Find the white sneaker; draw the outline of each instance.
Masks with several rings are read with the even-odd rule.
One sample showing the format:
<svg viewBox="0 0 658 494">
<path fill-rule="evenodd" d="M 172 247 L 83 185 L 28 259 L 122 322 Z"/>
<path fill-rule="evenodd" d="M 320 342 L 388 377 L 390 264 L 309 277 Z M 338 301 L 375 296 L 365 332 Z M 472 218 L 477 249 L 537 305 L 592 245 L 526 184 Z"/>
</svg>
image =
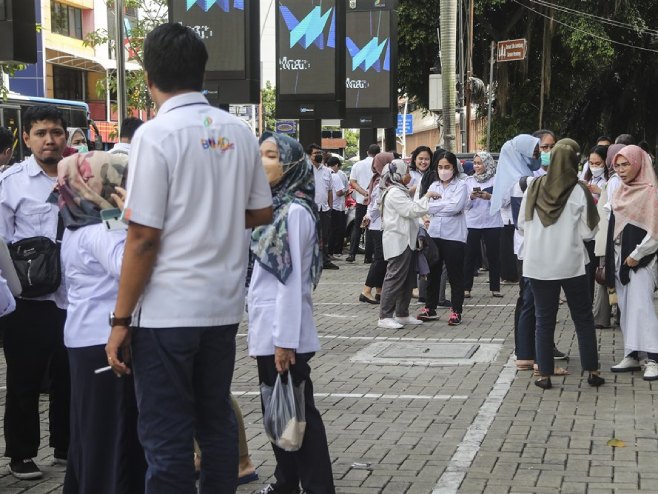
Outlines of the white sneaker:
<svg viewBox="0 0 658 494">
<path fill-rule="evenodd" d="M 611 372 L 619 373 L 624 372 L 632 372 L 641 370 L 640 362 L 637 359 L 627 356 L 619 363 L 611 367 Z"/>
<path fill-rule="evenodd" d="M 397 322 L 395 319 L 391 318 L 386 318 L 382 319 L 379 319 L 378 322 L 377 326 L 380 328 L 389 329 L 399 329 L 403 328 L 403 325 Z"/>
<path fill-rule="evenodd" d="M 404 316 L 406 317 L 395 317 L 395 322 L 396 320 L 399 324 L 406 325 L 413 325 L 422 324 L 422 321 L 414 317 L 408 316 Z"/>
<path fill-rule="evenodd" d="M 658 380 L 658 364 L 653 360 L 647 360 L 645 363 L 645 368 L 643 378 L 646 381 L 653 381 Z"/>
</svg>

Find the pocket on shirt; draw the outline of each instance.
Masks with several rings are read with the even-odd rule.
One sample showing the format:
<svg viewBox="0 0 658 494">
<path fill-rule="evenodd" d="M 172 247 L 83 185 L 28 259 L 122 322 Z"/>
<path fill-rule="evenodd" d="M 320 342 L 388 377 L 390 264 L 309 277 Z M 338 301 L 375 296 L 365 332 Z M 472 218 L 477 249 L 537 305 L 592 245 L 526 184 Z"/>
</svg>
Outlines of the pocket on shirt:
<svg viewBox="0 0 658 494">
<path fill-rule="evenodd" d="M 56 231 L 48 225 L 52 222 L 52 206 L 44 203 L 42 204 L 34 203 L 26 205 L 22 208 L 22 214 L 26 217 L 26 221 L 34 228 L 36 236 L 42 235 L 43 236 L 49 236 Z"/>
</svg>

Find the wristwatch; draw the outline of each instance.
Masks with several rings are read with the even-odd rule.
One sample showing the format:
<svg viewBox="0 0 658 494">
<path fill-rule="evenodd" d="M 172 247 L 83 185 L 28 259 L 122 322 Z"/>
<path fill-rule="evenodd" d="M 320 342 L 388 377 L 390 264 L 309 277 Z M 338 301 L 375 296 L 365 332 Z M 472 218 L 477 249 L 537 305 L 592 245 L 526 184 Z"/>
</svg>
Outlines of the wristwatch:
<svg viewBox="0 0 658 494">
<path fill-rule="evenodd" d="M 115 312 L 111 312 L 109 318 L 109 323 L 111 327 L 120 326 L 126 326 L 126 327 L 130 326 L 130 325 L 132 321 L 132 316 L 122 317 L 116 317 L 114 313 Z"/>
</svg>

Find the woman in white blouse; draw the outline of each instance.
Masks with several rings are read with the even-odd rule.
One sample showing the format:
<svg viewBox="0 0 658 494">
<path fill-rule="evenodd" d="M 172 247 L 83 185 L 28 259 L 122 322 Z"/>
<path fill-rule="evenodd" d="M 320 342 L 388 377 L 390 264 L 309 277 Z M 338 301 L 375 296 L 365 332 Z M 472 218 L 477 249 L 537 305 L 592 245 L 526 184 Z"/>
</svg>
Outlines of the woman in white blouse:
<svg viewBox="0 0 658 494">
<path fill-rule="evenodd" d="M 501 297 L 500 288 L 500 237 L 503 226 L 503 222 L 500 213 L 490 214 L 490 202 L 495 184 L 496 162 L 488 152 L 479 152 L 474 155 L 473 164 L 475 175 L 469 176 L 466 180 L 470 200 L 466 202 L 466 221 L 468 229 L 464 269 L 464 298 L 470 298 L 473 285 L 474 271 L 477 267 L 475 262 L 481 249 L 481 240 L 485 242 L 489 271 L 489 287 L 493 297 Z"/>
<path fill-rule="evenodd" d="M 447 151 L 439 161 L 437 167 L 438 179 L 429 188 L 429 193 L 434 193 L 435 198 L 429 203 L 430 224 L 428 230 L 439 251 L 439 261 L 430 267 L 426 303 L 417 316 L 420 320 L 426 321 L 439 319 L 436 311 L 440 279 L 443 263 L 445 263 L 451 288 L 451 295 L 452 307 L 448 322 L 449 326 L 461 324 L 464 293 L 464 259 L 467 236 L 467 227 L 464 212 L 468 198 L 468 190 L 465 182 L 459 178 L 459 170 L 456 155 Z"/>
<path fill-rule="evenodd" d="M 534 180 L 527 189 L 521 204 L 517 227 L 524 237 L 523 276 L 529 279 L 535 301 L 536 331 L 536 359 L 540 377 L 534 384 L 543 389 L 550 389 L 552 385 L 550 377 L 555 372 L 553 350 L 556 319 L 559 302 L 560 289 L 564 290 L 577 335 L 582 368 L 589 373 L 587 381 L 592 386 L 601 386 L 605 380 L 600 377 L 596 337 L 585 268 L 588 256 L 583 242 L 593 238 L 598 228 L 599 216 L 590 192 L 577 176 L 579 147 L 572 139 L 561 139 L 553 149 L 547 174 Z"/>
<path fill-rule="evenodd" d="M 399 329 L 406 325 L 414 325 L 422 322 L 409 316 L 409 306 L 416 277 L 416 245 L 419 228 L 418 219 L 428 213 L 428 199 L 439 196 L 436 192 L 428 191 L 418 202 L 410 198 L 407 186 L 411 178 L 408 165 L 401 160 L 394 160 L 384 167 L 379 185 L 381 215 L 382 221 L 384 258 L 389 262 L 383 284 L 378 327 L 388 329 Z"/>
</svg>

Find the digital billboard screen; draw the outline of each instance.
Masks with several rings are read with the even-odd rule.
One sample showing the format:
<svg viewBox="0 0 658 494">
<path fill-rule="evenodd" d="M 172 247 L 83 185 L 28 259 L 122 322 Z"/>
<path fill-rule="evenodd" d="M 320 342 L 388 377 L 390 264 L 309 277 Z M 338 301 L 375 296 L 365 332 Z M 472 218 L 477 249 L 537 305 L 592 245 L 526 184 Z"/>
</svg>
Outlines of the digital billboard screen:
<svg viewBox="0 0 658 494">
<path fill-rule="evenodd" d="M 277 5 L 277 44 L 278 74 L 277 93 L 282 96 L 303 95 L 334 95 L 336 91 L 336 42 L 337 38 L 336 21 L 336 0 L 278 0 Z"/>
<path fill-rule="evenodd" d="M 368 109 L 389 108 L 391 99 L 391 11 L 387 9 L 368 11 L 348 11 L 346 17 L 346 109 Z"/>
<path fill-rule="evenodd" d="M 169 4 L 170 14 L 170 20 L 181 23 L 193 29 L 205 43 L 207 48 L 209 57 L 206 68 L 206 72 L 217 72 L 226 77 L 237 78 L 244 78 L 246 69 L 245 37 L 247 30 L 245 15 L 245 0 L 170 0 Z"/>
</svg>

